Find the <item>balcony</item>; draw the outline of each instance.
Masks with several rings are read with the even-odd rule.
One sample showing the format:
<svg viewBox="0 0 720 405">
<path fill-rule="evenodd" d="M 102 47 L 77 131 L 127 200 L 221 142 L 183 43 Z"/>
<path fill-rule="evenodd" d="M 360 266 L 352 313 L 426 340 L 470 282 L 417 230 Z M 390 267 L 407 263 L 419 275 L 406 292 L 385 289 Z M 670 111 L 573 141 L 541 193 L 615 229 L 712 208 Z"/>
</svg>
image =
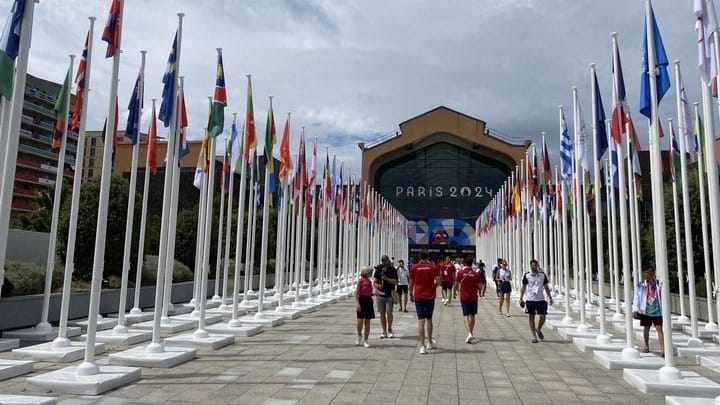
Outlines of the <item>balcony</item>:
<svg viewBox="0 0 720 405">
<path fill-rule="evenodd" d="M 21 181 L 28 182 L 32 184 L 39 184 L 39 176 L 30 174 L 28 173 L 20 172 L 16 172 L 15 179 Z"/>
<path fill-rule="evenodd" d="M 41 106 L 34 103 L 26 99 L 24 102 L 24 109 L 28 109 L 35 112 L 42 114 L 51 120 L 55 120 L 55 111 Z"/>
<path fill-rule="evenodd" d="M 34 190 L 30 189 L 15 187 L 13 190 L 14 195 L 19 196 L 25 197 L 34 198 L 35 194 Z"/>
<path fill-rule="evenodd" d="M 18 201 L 12 201 L 12 205 L 11 206 L 12 210 L 16 211 L 29 212 L 35 211 L 35 206 L 31 203 L 22 202 Z"/>
</svg>

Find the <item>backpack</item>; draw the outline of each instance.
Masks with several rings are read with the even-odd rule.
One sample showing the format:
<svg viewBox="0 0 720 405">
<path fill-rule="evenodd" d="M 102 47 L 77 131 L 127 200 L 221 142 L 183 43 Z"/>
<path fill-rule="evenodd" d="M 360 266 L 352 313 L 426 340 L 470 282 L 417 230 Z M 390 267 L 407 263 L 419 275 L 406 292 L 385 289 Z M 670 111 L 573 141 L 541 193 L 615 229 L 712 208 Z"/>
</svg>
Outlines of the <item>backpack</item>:
<svg viewBox="0 0 720 405">
<path fill-rule="evenodd" d="M 372 283 L 368 280 L 363 278 L 360 281 L 359 295 L 368 297 L 372 296 L 373 292 L 373 290 Z"/>
</svg>

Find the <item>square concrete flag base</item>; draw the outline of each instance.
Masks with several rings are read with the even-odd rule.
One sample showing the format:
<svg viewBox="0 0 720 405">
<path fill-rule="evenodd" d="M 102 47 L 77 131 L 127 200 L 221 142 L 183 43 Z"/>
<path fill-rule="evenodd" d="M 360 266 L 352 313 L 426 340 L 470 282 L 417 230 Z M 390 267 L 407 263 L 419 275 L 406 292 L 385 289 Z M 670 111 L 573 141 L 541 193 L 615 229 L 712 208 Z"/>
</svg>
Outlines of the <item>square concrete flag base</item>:
<svg viewBox="0 0 720 405">
<path fill-rule="evenodd" d="M 189 314 L 182 314 L 184 315 L 172 316 L 169 318 L 172 320 L 177 320 L 183 322 L 189 321 L 193 323 L 193 327 L 196 328 L 198 327 L 199 319 L 199 313 L 197 316 Z M 211 314 L 206 312 L 205 317 L 205 324 L 207 325 L 217 323 L 223 320 L 223 314 Z"/>
<path fill-rule="evenodd" d="M 558 334 L 566 340 L 571 340 L 576 337 L 581 338 L 595 338 L 600 334 L 600 330 L 595 328 L 589 329 L 585 329 L 581 330 L 578 328 L 574 329 L 568 328 L 558 328 Z M 611 336 L 610 334 L 606 332 L 606 335 Z"/>
<path fill-rule="evenodd" d="M 208 350 L 217 350 L 232 344 L 235 342 L 235 335 L 230 335 L 209 333 L 204 337 L 197 337 L 194 332 L 171 337 L 165 339 L 166 346 L 172 346 L 187 347 Z"/>
<path fill-rule="evenodd" d="M 205 328 L 206 331 L 210 333 L 234 335 L 232 336 L 250 337 L 258 334 L 263 331 L 263 327 L 260 325 L 256 325 L 242 324 L 238 319 L 234 322 L 231 321 L 227 323 L 225 322 L 212 325 Z"/>
<path fill-rule="evenodd" d="M 110 329 L 117 325 L 117 319 L 109 318 L 100 318 L 100 316 L 97 320 L 97 326 L 96 330 L 98 331 Z M 72 320 L 68 322 L 68 325 L 81 328 L 83 333 L 87 333 L 88 319 L 79 319 L 77 320 Z"/>
<path fill-rule="evenodd" d="M 570 322 L 565 322 L 564 323 L 562 319 L 560 320 L 548 320 L 545 324 L 553 330 L 556 330 L 572 328 L 577 328 L 580 324 L 580 322 L 575 320 L 571 320 Z"/>
<path fill-rule="evenodd" d="M 14 360 L 10 360 L 0 359 L 0 381 L 12 378 L 21 375 L 29 373 L 33 371 L 33 361 Z M 5 403 L 0 400 L 0 405 Z"/>
<path fill-rule="evenodd" d="M 11 350 L 16 348 L 19 347 L 19 339 L 0 339 L 0 352 L 5 351 Z"/>
<path fill-rule="evenodd" d="M 625 369 L 623 373 L 624 380 L 644 394 L 655 394 L 673 396 L 687 396 L 714 397 L 720 395 L 720 385 L 692 371 L 680 371 L 674 368 L 664 367 L 658 370 Z M 672 374 L 672 372 L 678 373 L 673 378 L 664 376 L 667 374 Z"/>
<path fill-rule="evenodd" d="M 111 353 L 108 357 L 108 364 L 140 367 L 155 368 L 171 368 L 195 359 L 197 350 L 193 348 L 179 347 L 173 347 L 165 346 L 162 352 L 149 352 L 146 350 L 147 346 L 139 346 L 121 352 Z"/>
<path fill-rule="evenodd" d="M 672 316 L 672 329 L 675 330 L 683 331 L 685 327 L 691 327 L 691 323 L 690 319 L 686 317 L 676 316 Z"/>
<path fill-rule="evenodd" d="M 55 405 L 57 402 L 56 398 L 52 397 L 31 396 L 11 395 L 0 395 L 0 404 L 7 405 Z"/>
<path fill-rule="evenodd" d="M 127 325 L 131 325 L 153 319 L 154 315 L 152 312 L 141 312 L 136 314 L 128 313 L 125 314 L 125 321 Z M 113 314 L 109 314 L 108 317 L 111 318 L 118 318 L 118 314 L 117 313 Z"/>
<path fill-rule="evenodd" d="M 618 352 L 623 350 L 626 346 L 625 340 L 621 339 L 611 339 L 607 342 L 598 342 L 597 338 L 591 338 L 573 337 L 573 343 L 579 351 L 584 352 L 600 350 L 601 351 L 614 351 Z"/>
<path fill-rule="evenodd" d="M 206 315 L 216 315 L 218 314 L 222 316 L 232 316 L 233 312 L 232 305 L 230 305 L 225 308 L 221 308 L 221 307 L 209 309 L 206 311 Z M 238 305 L 237 315 L 240 316 L 246 315 L 248 311 L 246 308 L 240 308 Z"/>
<path fill-rule="evenodd" d="M 715 372 L 720 373 L 720 357 L 716 356 L 697 356 L 697 363 L 701 366 L 711 370 Z"/>
<path fill-rule="evenodd" d="M 708 330 L 701 326 L 698 326 L 698 337 L 702 339 L 713 339 L 713 337 L 717 336 L 719 331 L 715 330 Z M 692 334 L 692 330 L 691 326 L 684 326 L 682 330 L 685 333 L 690 335 Z"/>
<path fill-rule="evenodd" d="M 703 398 L 691 397 L 669 396 L 665 396 L 666 404 L 669 405 L 720 405 L 720 398 Z"/>
<path fill-rule="evenodd" d="M 194 308 L 193 307 L 189 307 L 182 305 L 177 305 L 172 308 L 168 308 L 168 316 L 176 316 L 190 313 L 192 312 Z M 206 304 L 206 308 L 210 307 Z"/>
<path fill-rule="evenodd" d="M 40 330 L 35 327 L 30 328 L 20 329 L 11 331 L 3 332 L 2 336 L 5 338 L 18 339 L 21 341 L 38 342 L 48 342 L 54 340 L 58 335 L 59 327 L 53 327 L 48 330 Z M 79 327 L 67 327 L 66 333 L 68 338 L 78 336 L 82 333 Z"/>
<path fill-rule="evenodd" d="M 181 321 L 176 319 L 168 318 L 167 320 L 161 321 L 160 328 L 160 333 L 163 335 L 169 335 L 193 329 L 193 321 Z M 148 330 L 153 330 L 154 326 L 154 320 L 134 324 L 133 326 L 135 329 Z"/>
<path fill-rule="evenodd" d="M 285 322 L 284 317 L 274 315 L 269 311 L 261 313 L 257 313 L 253 315 L 247 315 L 239 318 L 239 321 L 246 324 L 255 325 L 260 325 L 264 328 L 270 328 L 281 325 Z"/>
<path fill-rule="evenodd" d="M 96 341 L 98 342 L 121 346 L 129 346 L 148 341 L 152 339 L 152 331 L 131 329 L 124 333 L 117 332 L 113 329 L 96 332 Z M 85 341 L 88 335 L 81 335 L 81 339 Z"/>
<path fill-rule="evenodd" d="M 698 339 L 691 339 L 682 344 L 673 342 L 673 345 L 679 357 L 706 356 L 720 356 L 720 346 L 713 344 L 704 343 Z"/>
<path fill-rule="evenodd" d="M 596 350 L 593 354 L 595 361 L 610 370 L 630 369 L 645 369 L 656 370 L 664 366 L 664 359 L 661 358 L 651 353 L 637 353 L 640 357 L 627 356 L 623 356 L 623 352 L 601 351 Z"/>
<path fill-rule="evenodd" d="M 72 362 L 83 359 L 86 345 L 85 342 L 69 342 L 69 346 L 63 346 L 57 347 L 53 346 L 53 342 L 49 342 L 12 350 L 13 358 L 58 363 L 65 363 Z M 100 354 L 106 351 L 104 343 L 95 343 L 95 355 Z"/>
<path fill-rule="evenodd" d="M 26 389 L 33 391 L 49 391 L 61 393 L 84 395 L 98 395 L 111 390 L 140 380 L 141 376 L 141 368 L 106 365 L 99 365 L 99 373 L 91 375 L 77 375 L 78 366 L 73 365 L 65 368 L 40 375 L 32 377 L 26 378 Z"/>
</svg>

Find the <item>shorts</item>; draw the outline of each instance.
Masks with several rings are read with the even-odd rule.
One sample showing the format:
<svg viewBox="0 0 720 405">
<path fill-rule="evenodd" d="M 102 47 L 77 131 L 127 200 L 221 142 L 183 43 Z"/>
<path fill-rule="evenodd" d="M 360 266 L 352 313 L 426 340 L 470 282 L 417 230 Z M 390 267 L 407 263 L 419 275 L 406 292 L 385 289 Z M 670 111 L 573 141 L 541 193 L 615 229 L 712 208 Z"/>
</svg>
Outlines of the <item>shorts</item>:
<svg viewBox="0 0 720 405">
<path fill-rule="evenodd" d="M 441 282 L 441 286 L 443 290 L 451 290 L 453 287 L 454 282 Z"/>
<path fill-rule="evenodd" d="M 376 296 L 375 299 L 375 303 L 377 307 L 379 312 L 392 312 L 393 308 L 393 304 L 394 304 L 391 296 Z"/>
<path fill-rule="evenodd" d="M 509 293 L 508 294 L 512 292 L 512 284 L 508 281 L 501 281 L 499 285 L 499 292 L 504 294 L 507 293 Z"/>
<path fill-rule="evenodd" d="M 662 316 L 648 316 L 643 314 L 639 314 L 640 325 L 644 327 L 649 327 L 652 325 L 658 326 L 662 326 L 663 325 L 663 321 Z"/>
<path fill-rule="evenodd" d="M 466 301 L 462 300 L 460 301 L 463 315 L 464 316 L 476 315 L 477 314 L 478 302 L 477 300 L 471 301 Z"/>
<path fill-rule="evenodd" d="M 541 301 L 525 301 L 525 311 L 527 314 L 536 315 L 534 314 L 541 315 L 547 315 L 547 302 L 543 300 Z"/>
<path fill-rule="evenodd" d="M 407 285 L 397 285 L 396 287 L 396 291 L 400 294 L 402 295 L 403 294 L 407 295 L 409 290 L 409 286 Z"/>
<path fill-rule="evenodd" d="M 358 297 L 361 310 L 357 312 L 357 319 L 374 319 L 375 315 L 372 297 L 370 296 L 362 296 Z"/>
<path fill-rule="evenodd" d="M 419 320 L 428 319 L 432 319 L 434 309 L 435 299 L 416 299 L 415 302 L 417 317 Z"/>
</svg>

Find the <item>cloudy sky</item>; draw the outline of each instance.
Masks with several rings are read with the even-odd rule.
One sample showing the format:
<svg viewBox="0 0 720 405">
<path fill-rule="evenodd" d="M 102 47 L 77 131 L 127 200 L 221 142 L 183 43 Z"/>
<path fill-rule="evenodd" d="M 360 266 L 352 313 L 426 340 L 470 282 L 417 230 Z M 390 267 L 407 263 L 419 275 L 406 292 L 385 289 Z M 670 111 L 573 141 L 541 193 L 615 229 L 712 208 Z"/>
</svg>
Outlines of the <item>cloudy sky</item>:
<svg viewBox="0 0 720 405">
<path fill-rule="evenodd" d="M 618 32 L 629 103 L 637 107 L 644 9 L 643 0 L 457 0 L 435 1 L 405 0 L 305 0 L 126 0 L 119 88 L 121 123 L 124 127 L 128 99 L 140 64 L 140 49 L 148 50 L 146 73 L 146 119 L 149 115 L 150 98 L 160 98 L 162 77 L 177 23 L 176 12 L 185 12 L 180 72 L 186 77 L 186 95 L 190 117 L 190 138 L 200 139 L 207 117 L 207 98 L 214 89 L 217 46 L 223 48 L 228 101 L 226 133 L 233 111 L 244 117 L 247 73 L 253 74 L 255 114 L 260 138 L 264 132 L 268 95 L 274 95 L 274 111 L 280 128 L 287 112 L 292 112 L 292 148 L 296 149 L 300 126 L 305 126 L 306 139 L 317 138 L 320 157 L 327 149 L 358 174 L 361 156 L 356 142 L 369 142 L 397 129 L 399 123 L 441 105 L 487 121 L 488 126 L 518 139 L 538 140 L 541 131 L 547 131 L 551 150 L 556 155 L 559 146 L 557 104 L 565 104 L 571 117 L 571 86 L 578 86 L 586 122 L 590 122 L 590 63 L 597 62 L 600 84 L 608 115 L 612 97 L 610 75 L 611 49 L 610 32 Z M 42 0 L 36 5 L 29 73 L 61 83 L 70 53 L 81 54 L 89 16 L 96 16 L 88 129 L 100 129 L 107 113 L 111 62 L 104 58 L 105 43 L 99 41 L 111 0 Z M 681 60 L 690 101 L 699 100 L 699 77 L 696 65 L 696 44 L 691 0 L 656 0 L 653 5 L 669 58 Z M 674 88 L 662 104 L 663 117 L 674 116 Z M 7 14 L 12 0 L 0 0 L 0 13 Z M 644 133 L 646 125 L 638 121 L 639 132 Z"/>
</svg>

